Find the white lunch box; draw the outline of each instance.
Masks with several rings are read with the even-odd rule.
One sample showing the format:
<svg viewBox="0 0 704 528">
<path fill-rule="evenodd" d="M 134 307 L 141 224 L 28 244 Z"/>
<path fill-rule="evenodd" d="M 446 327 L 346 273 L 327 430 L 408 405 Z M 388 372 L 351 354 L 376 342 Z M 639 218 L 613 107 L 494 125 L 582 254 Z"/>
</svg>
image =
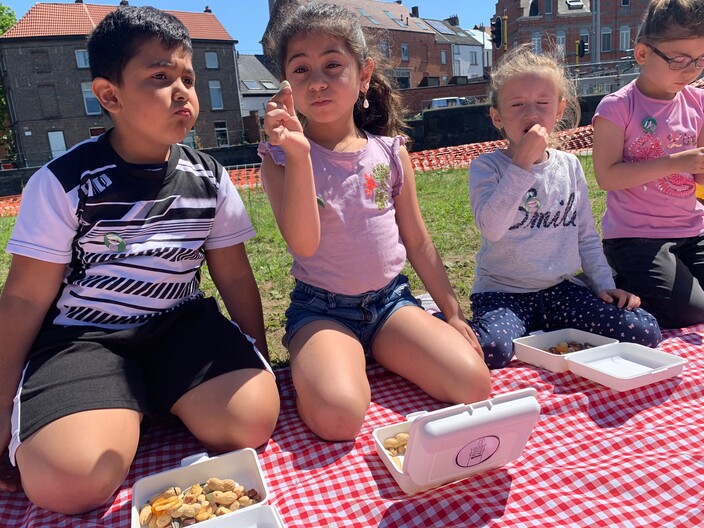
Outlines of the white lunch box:
<svg viewBox="0 0 704 528">
<path fill-rule="evenodd" d="M 246 488 L 257 490 L 261 498 L 260 502 L 210 520 L 199 522 L 194 525 L 199 528 L 221 528 L 225 527 L 240 528 L 285 528 L 277 510 L 268 504 L 269 494 L 256 453 L 252 448 L 246 448 L 210 458 L 203 452 L 183 459 L 180 467 L 138 479 L 132 491 L 131 528 L 140 528 L 139 515 L 142 508 L 152 497 L 159 494 L 169 487 L 176 486 L 183 490 L 197 483 L 203 484 L 208 478 L 232 479 Z"/>
<path fill-rule="evenodd" d="M 537 392 L 533 389 L 524 389 L 472 404 L 465 405 L 461 404 L 430 412 L 415 413 L 409 416 L 407 421 L 375 429 L 373 435 L 377 452 L 385 466 L 405 493 L 412 494 L 433 488 L 502 466 L 520 456 L 541 411 L 536 398 Z M 384 446 L 384 441 L 402 432 L 409 433 L 405 454 L 393 457 Z"/>
</svg>

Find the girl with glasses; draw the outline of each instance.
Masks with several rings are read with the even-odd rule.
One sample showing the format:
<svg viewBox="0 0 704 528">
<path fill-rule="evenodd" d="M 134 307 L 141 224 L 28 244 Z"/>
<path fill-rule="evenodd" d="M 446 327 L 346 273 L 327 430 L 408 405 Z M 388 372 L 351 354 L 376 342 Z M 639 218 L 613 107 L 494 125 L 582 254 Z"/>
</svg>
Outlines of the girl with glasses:
<svg viewBox="0 0 704 528">
<path fill-rule="evenodd" d="M 704 91 L 689 85 L 701 75 L 704 65 L 704 0 L 651 0 L 647 10 L 633 51 L 641 73 L 635 81 L 602 99 L 593 118 L 594 135 L 593 158 L 597 182 L 607 193 L 606 209 L 602 223 L 605 254 L 615 273 L 617 286 L 640 296 L 643 308 L 654 314 L 663 328 L 677 328 L 704 322 L 704 206 L 696 199 L 696 183 L 704 183 Z"/>
</svg>

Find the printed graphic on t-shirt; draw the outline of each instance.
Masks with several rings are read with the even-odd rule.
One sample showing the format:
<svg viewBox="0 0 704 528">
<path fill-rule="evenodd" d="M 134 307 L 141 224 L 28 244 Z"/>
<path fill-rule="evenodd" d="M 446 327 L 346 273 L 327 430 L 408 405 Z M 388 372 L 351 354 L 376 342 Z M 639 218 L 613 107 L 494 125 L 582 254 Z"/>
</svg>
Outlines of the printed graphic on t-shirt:
<svg viewBox="0 0 704 528">
<path fill-rule="evenodd" d="M 384 209 L 389 206 L 389 196 L 388 185 L 391 172 L 391 167 L 387 164 L 377 164 L 373 169 L 371 174 L 365 174 L 365 189 L 367 198 L 374 198 L 374 200 L 380 210 Z"/>
<path fill-rule="evenodd" d="M 646 133 L 635 140 L 629 147 L 629 156 L 633 162 L 643 161 L 660 158 L 665 155 L 665 150 L 659 137 Z M 695 183 L 692 174 L 674 173 L 659 179 L 655 183 L 655 188 L 660 192 L 670 196 L 681 197 L 690 195 L 695 192 Z M 696 138 L 686 134 L 671 134 L 668 136 L 669 148 L 696 144 Z M 647 184 L 644 188 L 648 188 Z"/>
<path fill-rule="evenodd" d="M 50 315 L 55 325 L 89 325 L 117 329 L 135 326 L 200 294 L 200 268 L 205 258 L 204 245 L 212 234 L 218 202 L 221 168 L 213 161 L 187 150 L 176 151 L 180 158 L 173 159 L 159 171 L 122 163 L 105 163 L 115 155 L 104 140 L 93 145 L 81 147 L 56 160 L 49 168 L 67 193 L 76 192 L 79 174 L 82 182 L 79 193 L 79 231 L 72 244 L 72 257 L 62 289 Z M 231 217 L 232 240 L 253 230 L 245 213 L 241 220 Z"/>
<path fill-rule="evenodd" d="M 570 193 L 567 201 L 561 199 L 557 204 L 560 206 L 556 210 L 550 211 L 541 210 L 541 203 L 537 195 L 537 190 L 531 187 L 526 194 L 522 203 L 518 209 L 520 216 L 519 221 L 512 225 L 508 230 L 514 230 L 522 228 L 527 229 L 570 227 L 577 227 L 577 212 L 574 208 L 575 196 L 574 192 Z"/>
</svg>

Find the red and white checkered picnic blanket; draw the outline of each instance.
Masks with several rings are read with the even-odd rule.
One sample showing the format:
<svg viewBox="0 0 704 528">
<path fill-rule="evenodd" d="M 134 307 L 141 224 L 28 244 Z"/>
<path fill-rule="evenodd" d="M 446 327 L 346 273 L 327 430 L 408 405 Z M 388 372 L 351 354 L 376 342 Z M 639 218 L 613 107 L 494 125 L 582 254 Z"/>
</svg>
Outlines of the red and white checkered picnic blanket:
<svg viewBox="0 0 704 528">
<path fill-rule="evenodd" d="M 626 392 L 616 392 L 568 372 L 556 374 L 515 361 L 507 368 L 493 373 L 494 385 L 492 396 L 526 387 L 536 387 L 542 411 L 521 458 L 503 467 L 414 496 L 404 495 L 377 456 L 371 434 L 375 428 L 402 420 L 411 412 L 443 407 L 413 386 L 375 365 L 369 368 L 373 400 L 360 436 L 353 442 L 325 443 L 311 434 L 297 416 L 289 368 L 276 371 L 282 395 L 282 414 L 271 441 L 258 451 L 271 501 L 288 527 L 548 527 L 607 526 L 630 527 L 704 527 L 704 324 L 687 329 L 669 332 L 660 349 L 689 359 L 680 377 Z M 174 424 L 160 424 L 145 431 L 130 475 L 111 503 L 91 513 L 71 518 L 34 508 L 22 494 L 0 493 L 0 526 L 95 528 L 128 528 L 130 521 L 131 487 L 138 478 L 178 466 L 182 458 L 204 450 L 188 432 Z"/>
</svg>

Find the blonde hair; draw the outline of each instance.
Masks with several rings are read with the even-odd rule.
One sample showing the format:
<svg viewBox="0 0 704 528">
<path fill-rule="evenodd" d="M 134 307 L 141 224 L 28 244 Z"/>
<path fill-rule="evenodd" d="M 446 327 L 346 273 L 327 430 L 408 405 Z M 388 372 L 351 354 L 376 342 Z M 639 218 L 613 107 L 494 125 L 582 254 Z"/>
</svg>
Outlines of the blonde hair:
<svg viewBox="0 0 704 528">
<path fill-rule="evenodd" d="M 673 40 L 696 38 L 704 36 L 704 0 L 652 0 L 649 4 L 643 18 L 636 42 L 640 43 L 645 41 L 658 42 Z"/>
<path fill-rule="evenodd" d="M 360 94 L 353 113 L 356 126 L 377 135 L 393 136 L 401 133 L 408 128 L 403 119 L 404 111 L 403 100 L 385 74 L 382 58 L 378 51 L 380 47 L 364 29 L 360 24 L 359 15 L 340 5 L 315 2 L 299 6 L 296 2 L 278 0 L 277 11 L 273 13 L 262 40 L 263 47 L 267 62 L 282 81 L 284 77 L 284 66 L 290 40 L 297 35 L 305 35 L 326 34 L 341 39 L 355 58 L 359 69 L 363 68 L 370 57 L 375 64 L 366 98 L 369 104 L 369 108 L 363 108 L 364 95 Z"/>
<path fill-rule="evenodd" d="M 524 44 L 511 49 L 508 53 L 502 56 L 493 69 L 490 76 L 489 94 L 491 106 L 500 111 L 498 104 L 499 96 L 508 81 L 520 75 L 533 74 L 545 76 L 553 81 L 558 91 L 558 96 L 566 102 L 565 110 L 560 122 L 556 123 L 554 132 L 571 129 L 578 125 L 581 115 L 581 110 L 574 83 L 568 76 L 561 60 L 555 52 L 537 55 L 533 53 L 529 44 Z M 553 146 L 559 146 L 553 134 Z"/>
</svg>

